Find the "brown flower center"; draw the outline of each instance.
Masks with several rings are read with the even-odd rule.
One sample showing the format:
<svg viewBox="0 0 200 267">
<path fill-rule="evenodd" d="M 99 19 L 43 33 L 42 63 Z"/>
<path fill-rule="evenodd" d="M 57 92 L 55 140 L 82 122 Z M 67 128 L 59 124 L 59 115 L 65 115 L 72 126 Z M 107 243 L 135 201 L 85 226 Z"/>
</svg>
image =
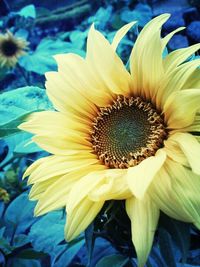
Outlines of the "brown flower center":
<svg viewBox="0 0 200 267">
<path fill-rule="evenodd" d="M 7 57 L 11 57 L 15 55 L 18 50 L 18 47 L 16 43 L 12 40 L 4 40 L 4 42 L 2 42 L 1 47 L 2 54 Z"/>
<path fill-rule="evenodd" d="M 151 103 L 143 101 L 140 97 L 133 97 L 127 98 L 119 95 L 114 103 L 107 107 L 100 108 L 98 115 L 94 120 L 91 136 L 91 141 L 95 152 L 98 156 L 102 163 L 111 168 L 127 168 L 136 165 L 146 158 L 155 154 L 158 149 L 163 146 L 163 141 L 167 138 L 167 133 L 163 118 L 153 107 Z"/>
</svg>

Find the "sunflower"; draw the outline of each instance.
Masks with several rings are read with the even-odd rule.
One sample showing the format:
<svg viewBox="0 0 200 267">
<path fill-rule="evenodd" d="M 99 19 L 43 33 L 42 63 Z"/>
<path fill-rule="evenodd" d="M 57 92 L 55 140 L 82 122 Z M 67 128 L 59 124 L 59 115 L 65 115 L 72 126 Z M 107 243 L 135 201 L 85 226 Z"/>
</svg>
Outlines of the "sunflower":
<svg viewBox="0 0 200 267">
<path fill-rule="evenodd" d="M 26 49 L 27 51 L 28 46 L 28 42 L 25 40 L 21 38 L 16 37 L 9 31 L 8 30 L 6 34 L 1 34 L 0 37 L 0 66 L 3 67 L 14 67 L 16 64 L 18 60 L 18 58 L 25 54 Z"/>
<path fill-rule="evenodd" d="M 24 177 L 29 176 L 28 184 L 33 184 L 30 193 L 30 198 L 38 201 L 35 210 L 35 216 L 66 206 L 67 220 L 65 230 L 66 240 L 70 241 L 80 234 L 95 218 L 107 200 L 125 200 L 127 213 L 131 221 L 132 239 L 137 254 L 139 266 L 144 266 L 151 249 L 154 235 L 157 226 L 160 210 L 175 219 L 190 222 L 200 228 L 200 199 L 199 195 L 200 183 L 200 147 L 198 133 L 200 129 L 200 89 L 199 70 L 200 60 L 187 61 L 188 58 L 200 48 L 200 44 L 174 51 L 163 57 L 163 52 L 172 35 L 184 28 L 179 28 L 161 39 L 161 27 L 171 15 L 163 14 L 150 21 L 142 30 L 135 43 L 130 56 L 130 73 L 124 66 L 121 60 L 116 53 L 116 49 L 120 41 L 135 22 L 127 24 L 117 32 L 111 44 L 105 39 L 103 35 L 92 26 L 88 34 L 86 59 L 72 53 L 55 56 L 58 64 L 58 72 L 47 72 L 46 77 L 46 87 L 48 96 L 57 111 L 44 111 L 31 114 L 26 122 L 22 123 L 19 128 L 34 134 L 33 141 L 52 155 L 37 160 L 26 170 Z"/>
</svg>

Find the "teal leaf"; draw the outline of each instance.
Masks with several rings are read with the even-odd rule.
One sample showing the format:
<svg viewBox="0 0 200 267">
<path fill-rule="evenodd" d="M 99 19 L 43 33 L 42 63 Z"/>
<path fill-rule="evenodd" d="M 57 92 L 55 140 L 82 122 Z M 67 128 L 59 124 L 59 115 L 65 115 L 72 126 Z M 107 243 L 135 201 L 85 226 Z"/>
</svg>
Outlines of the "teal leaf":
<svg viewBox="0 0 200 267">
<path fill-rule="evenodd" d="M 19 234 L 15 236 L 13 240 L 13 245 L 15 248 L 24 246 L 25 245 L 29 243 L 30 241 L 28 236 L 24 234 Z"/>
<path fill-rule="evenodd" d="M 84 52 L 81 50 L 73 47 L 73 45 L 69 42 L 65 42 L 61 40 L 57 39 L 51 39 L 47 38 L 42 40 L 35 51 L 24 56 L 19 59 L 19 64 L 27 71 L 29 71 L 37 73 L 41 75 L 48 71 L 56 70 L 57 69 L 57 65 L 55 59 L 54 61 L 53 55 L 65 53 L 70 52 L 76 53 L 82 56 L 84 56 Z"/>
<path fill-rule="evenodd" d="M 30 17 L 32 18 L 36 18 L 36 13 L 35 6 L 31 4 L 32 5 L 28 5 L 24 7 L 18 12 L 17 13 L 17 14 L 26 18 Z"/>
<path fill-rule="evenodd" d="M 15 31 L 15 36 L 21 38 L 25 39 L 26 41 L 27 37 L 28 39 L 29 33 L 27 30 L 23 29 L 19 29 L 16 33 Z"/>
<path fill-rule="evenodd" d="M 21 131 L 18 127 L 21 123 L 25 121 L 28 115 L 32 113 L 33 112 L 27 112 L 29 113 L 20 116 L 15 119 L 12 120 L 8 122 L 3 124 L 4 125 L 0 125 L 1 129 L 0 127 L 0 138 L 3 138 L 17 133 Z"/>
<path fill-rule="evenodd" d="M 0 238 L 0 251 L 2 250 L 4 254 L 8 255 L 9 254 L 14 250 L 14 247 L 10 245 L 9 241 L 8 240 L 4 238 Z"/>
<path fill-rule="evenodd" d="M 45 90 L 38 87 L 32 86 L 27 86 L 25 87 L 19 88 L 11 91 L 5 92 L 0 95 L 0 130 L 2 126 L 3 125 L 16 119 L 19 117 L 30 113 L 37 110 L 41 110 L 52 109 L 52 106 L 46 94 Z"/>
<path fill-rule="evenodd" d="M 8 146 L 9 151 L 5 159 L 0 163 L 0 167 L 1 166 L 10 160 L 14 155 L 14 153 L 32 153 L 37 152 L 42 150 L 35 144 L 30 143 L 31 134 L 20 131 L 17 126 L 24 121 L 29 114 L 35 111 L 49 110 L 53 108 L 46 94 L 45 90 L 38 87 L 31 86 L 27 86 L 7 92 L 0 94 L 0 138 L 4 138 L 4 140 Z"/>
<path fill-rule="evenodd" d="M 17 198 L 12 201 L 6 210 L 4 216 L 4 220 L 6 224 L 6 225 L 10 225 L 10 229 L 5 229 L 10 231 L 7 234 L 11 236 L 19 234 L 23 234 L 33 223 L 36 219 L 33 215 L 33 211 L 35 204 L 34 202 L 28 200 L 28 193 L 24 193 L 20 195 Z"/>
<path fill-rule="evenodd" d="M 26 259 L 14 258 L 10 258 L 12 259 L 9 259 L 7 266 L 8 267 L 41 267 L 41 263 L 40 262 L 36 260 Z"/>
<path fill-rule="evenodd" d="M 85 31 L 75 30 L 71 32 L 69 36 L 69 38 L 73 45 L 73 47 L 76 47 L 78 49 L 82 49 L 85 43 L 86 38 L 88 33 L 86 32 L 88 31 Z"/>
<path fill-rule="evenodd" d="M 129 258 L 122 255 L 117 254 L 113 254 L 113 255 L 106 256 L 99 261 L 98 262 L 95 267 L 103 267 L 107 266 L 112 267 L 122 267 L 126 265 L 128 263 L 129 259 Z"/>
<path fill-rule="evenodd" d="M 42 149 L 35 143 L 31 141 L 30 140 L 31 136 L 32 136 L 31 134 L 27 134 L 28 137 L 23 140 L 22 138 L 20 141 L 15 147 L 13 152 L 17 154 L 26 154 L 39 152 L 44 150 Z M 21 137 L 21 133 L 19 136 Z"/>
<path fill-rule="evenodd" d="M 86 246 L 88 253 L 88 265 L 89 267 L 91 262 L 92 256 L 92 255 L 94 247 L 94 240 L 95 242 L 94 235 L 94 225 L 92 222 L 92 225 L 91 223 L 85 231 L 85 234 Z"/>
<path fill-rule="evenodd" d="M 113 247 L 111 243 L 105 239 L 98 237 L 95 240 L 93 255 L 91 262 L 91 266 L 96 266 L 96 265 L 98 261 L 106 256 L 114 254 L 118 253 L 117 252 L 117 250 Z"/>
<path fill-rule="evenodd" d="M 0 204 L 0 218 L 2 218 L 4 212 L 5 206 L 4 202 L 1 201 Z"/>
<path fill-rule="evenodd" d="M 0 251 L 0 266 L 4 267 L 5 265 L 5 258 L 4 254 Z"/>
<path fill-rule="evenodd" d="M 25 153 L 33 153 L 42 151 L 43 150 L 34 143 L 30 143 L 31 141 L 32 134 L 24 132 L 20 132 L 14 135 L 10 135 L 4 138 L 4 140 L 8 147 L 8 152 L 6 156 L 3 161 L 0 162 L 0 168 L 3 164 L 4 167 L 12 158 L 21 156 Z"/>
<path fill-rule="evenodd" d="M 107 25 L 111 19 L 112 17 L 112 13 L 113 9 L 112 5 L 108 5 L 106 8 L 100 7 L 97 11 L 95 15 L 88 18 L 88 24 L 91 25 L 93 23 L 95 23 L 95 26 L 99 29 L 104 30 Z"/>
<path fill-rule="evenodd" d="M 74 258 L 85 243 L 85 241 L 83 237 L 79 239 L 77 239 L 73 241 L 67 246 L 66 250 L 53 265 L 54 267 L 67 266 L 68 266 L 73 263 L 72 262 Z"/>
<path fill-rule="evenodd" d="M 145 4 L 140 3 L 135 6 L 134 10 L 130 10 L 127 8 L 124 9 L 121 14 L 121 18 L 124 22 L 128 23 L 132 21 L 138 21 L 139 26 L 144 27 L 146 23 L 147 23 L 151 20 L 152 16 L 153 16 L 151 7 L 150 6 Z"/>
<path fill-rule="evenodd" d="M 54 211 L 54 212 L 47 213 L 49 214 L 43 216 L 37 221 L 33 224 L 30 230 L 29 236 L 33 246 L 35 250 L 40 251 L 46 252 L 53 251 L 53 250 L 60 242 L 64 240 L 64 230 L 65 218 L 62 211 Z M 46 229 L 45 231 L 43 230 Z"/>
<path fill-rule="evenodd" d="M 6 227 L 1 227 L 0 230 L 0 238 L 4 238 L 3 237 L 5 230 Z"/>
</svg>

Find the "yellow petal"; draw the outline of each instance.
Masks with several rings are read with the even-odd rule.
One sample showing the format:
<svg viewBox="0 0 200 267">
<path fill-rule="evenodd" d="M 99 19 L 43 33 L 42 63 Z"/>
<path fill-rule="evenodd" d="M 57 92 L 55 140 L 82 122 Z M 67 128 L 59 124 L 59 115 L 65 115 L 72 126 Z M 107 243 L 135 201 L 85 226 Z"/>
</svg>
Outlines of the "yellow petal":
<svg viewBox="0 0 200 267">
<path fill-rule="evenodd" d="M 58 178 L 53 184 L 53 182 L 47 187 L 45 191 L 40 198 L 35 208 L 35 214 L 38 216 L 46 213 L 53 210 L 58 209 L 66 205 L 68 198 L 69 193 L 72 188 L 79 179 L 91 172 L 103 169 L 102 165 L 91 165 L 93 166 L 89 166 L 83 167 L 75 171 L 70 172 L 67 174 Z"/>
<path fill-rule="evenodd" d="M 171 217 L 177 220 L 180 220 L 186 222 L 192 222 L 192 218 L 188 212 L 184 210 L 182 206 L 178 200 L 177 202 L 177 197 L 173 189 L 174 175 L 171 176 L 168 172 L 167 172 L 165 167 L 162 167 L 155 177 L 149 188 L 148 192 L 151 197 L 159 208 L 161 210 L 166 214 Z M 173 172 L 175 173 L 174 169 Z M 181 164 L 177 165 L 178 166 Z"/>
<path fill-rule="evenodd" d="M 137 95 L 137 94 L 141 95 L 147 99 L 154 98 L 157 92 L 158 85 L 164 74 L 162 62 L 162 54 L 163 48 L 160 34 L 161 30 L 161 26 L 166 22 L 170 15 L 168 14 L 164 14 L 155 18 L 148 23 L 143 29 L 139 35 L 133 48 L 130 58 L 130 65 L 131 73 L 133 77 L 133 93 Z"/>
<path fill-rule="evenodd" d="M 109 170 L 105 170 L 105 177 L 99 185 L 91 191 L 88 195 L 89 198 L 94 201 L 98 201 L 116 199 L 125 199 L 129 197 L 131 197 L 132 194 L 129 189 L 125 179 L 126 170 L 114 169 L 107 169 Z"/>
<path fill-rule="evenodd" d="M 89 130 L 90 128 L 88 124 L 84 124 L 71 119 L 71 120 L 66 117 L 66 115 L 62 114 L 59 112 L 47 111 L 43 112 L 34 113 L 29 116 L 27 121 L 21 124 L 18 128 L 38 135 L 32 138 L 36 143 L 44 149 L 53 154 L 64 155 L 72 154 L 79 152 L 73 151 L 77 149 L 78 151 L 83 150 L 88 150 L 92 151 L 91 143 L 86 139 L 89 139 Z"/>
<path fill-rule="evenodd" d="M 187 159 L 185 155 L 177 143 L 175 142 L 169 137 L 165 142 L 164 140 L 164 150 L 165 150 L 168 157 L 177 162 L 183 165 L 188 166 L 189 166 L 188 160 Z"/>
<path fill-rule="evenodd" d="M 130 23 L 129 23 L 120 28 L 116 33 L 114 37 L 111 45 L 114 50 L 116 50 L 119 44 L 122 39 L 131 28 L 131 27 L 138 22 L 135 21 Z"/>
<path fill-rule="evenodd" d="M 26 174 L 26 175 L 30 173 L 30 176 L 28 182 L 30 184 L 37 182 L 45 181 L 46 180 L 53 177 L 66 174 L 71 171 L 77 170 L 83 167 L 89 166 L 98 162 L 98 160 L 89 156 L 84 155 L 84 156 L 78 155 L 80 156 L 72 156 L 68 157 L 64 156 L 50 156 L 45 158 L 39 166 L 32 168 L 34 170 L 28 170 Z"/>
<path fill-rule="evenodd" d="M 90 130 L 90 125 L 89 123 L 85 123 L 78 121 L 74 116 L 70 117 L 65 115 L 60 112 L 52 111 L 43 111 L 41 112 L 35 112 L 31 114 L 27 117 L 26 122 L 22 123 L 18 128 L 23 130 L 28 131 L 34 134 L 40 134 L 44 135 L 45 134 L 50 134 L 53 130 L 53 134 L 63 134 L 61 133 L 70 135 L 70 130 L 72 134 L 76 132 L 77 130 L 80 134 L 85 133 L 89 134 L 88 133 L 89 128 Z"/>
<path fill-rule="evenodd" d="M 101 165 L 103 170 L 91 172 L 86 175 L 83 177 L 75 184 L 70 192 L 68 200 L 66 207 L 67 211 L 69 211 L 74 210 L 74 209 L 89 193 L 91 191 L 95 188 L 104 180 L 105 174 L 104 169 L 106 168 L 105 165 Z"/>
<path fill-rule="evenodd" d="M 196 89 L 187 89 L 189 90 L 184 90 L 177 92 L 172 93 L 170 97 L 167 100 L 165 104 L 163 109 L 165 117 L 165 121 L 167 122 L 168 128 L 174 129 L 183 128 L 193 123 L 195 116 L 196 113 L 199 108 L 200 98 L 200 90 Z"/>
<path fill-rule="evenodd" d="M 174 93 L 180 90 L 182 90 L 185 85 L 186 82 L 189 78 L 193 72 L 200 64 L 200 60 L 194 60 L 189 62 L 188 62 L 181 65 L 165 75 L 162 82 L 160 85 L 157 96 L 157 101 L 156 103 L 158 108 L 162 109 L 166 102 L 170 96 L 170 94 Z M 189 88 L 185 88 L 183 89 L 187 89 Z"/>
<path fill-rule="evenodd" d="M 103 201 L 99 202 L 94 202 L 86 198 L 84 198 L 76 207 L 75 209 L 71 210 L 67 210 L 67 222 L 65 228 L 65 240 L 70 241 L 76 237 L 83 231 L 87 228 L 90 223 L 92 222 L 103 206 L 104 202 Z"/>
<path fill-rule="evenodd" d="M 152 181 L 154 177 L 159 170 L 162 166 L 163 165 L 166 158 L 166 153 L 163 149 L 159 149 L 156 155 L 148 158 L 144 160 L 136 166 L 132 167 L 129 168 L 127 172 L 127 182 L 131 191 L 137 198 L 141 199 L 143 198 L 145 193 Z"/>
<path fill-rule="evenodd" d="M 188 133 L 175 133 L 169 138 L 173 141 L 178 145 L 185 155 L 194 173 L 196 173 L 200 175 L 200 145 L 196 138 L 192 135 Z"/>
<path fill-rule="evenodd" d="M 88 153 L 93 151 L 93 149 L 90 142 L 83 138 L 82 139 L 80 138 L 76 140 L 76 136 L 72 136 L 63 138 L 51 136 L 38 135 L 33 137 L 32 138 L 32 139 L 38 146 L 47 151 L 50 153 L 57 155 L 62 155 L 64 156 L 82 153 Z"/>
<path fill-rule="evenodd" d="M 78 80 L 73 79 L 71 73 L 65 73 L 65 75 L 61 75 L 63 74 L 59 72 L 47 72 L 45 75 L 47 80 L 46 84 L 47 94 L 53 103 L 56 108 L 60 111 L 64 113 L 67 112 L 71 112 L 71 113 L 80 117 L 83 116 L 83 117 L 89 119 L 87 120 L 93 119 L 97 111 L 95 105 L 76 89 L 79 84 Z M 54 102 L 54 99 L 56 99 L 56 102 Z"/>
<path fill-rule="evenodd" d="M 138 267 L 144 267 L 151 249 L 155 232 L 156 230 L 159 217 L 159 210 L 150 197 L 146 194 L 144 198 L 140 200 L 135 198 L 130 198 L 126 200 L 126 207 L 127 213 L 131 221 L 132 239 L 134 245 L 136 250 L 138 261 Z"/>
<path fill-rule="evenodd" d="M 76 87 L 75 90 L 82 94 L 86 97 L 88 101 L 90 101 L 98 106 L 107 106 L 112 99 L 112 94 L 109 88 L 102 83 L 98 73 L 94 70 L 92 65 L 87 61 L 79 56 L 75 54 L 61 54 L 55 56 L 58 66 L 59 74 L 65 77 L 66 80 L 66 75 L 69 75 L 68 80 L 70 79 L 69 83 L 73 83 Z"/>
<path fill-rule="evenodd" d="M 170 40 L 176 33 L 185 29 L 185 27 L 180 27 L 176 29 L 165 36 L 162 40 L 162 43 L 163 51 L 164 49 Z"/>
<path fill-rule="evenodd" d="M 200 78 L 199 80 L 200 74 L 200 70 L 199 68 L 195 70 L 194 70 L 190 76 L 189 76 L 187 80 L 183 86 L 183 90 L 185 87 L 185 89 L 189 88 L 187 89 L 192 88 L 198 88 L 199 90 L 200 86 Z"/>
<path fill-rule="evenodd" d="M 30 191 L 29 195 L 29 199 L 34 200 L 39 200 L 47 189 L 55 182 L 60 178 L 60 176 L 57 176 L 53 177 L 47 180 L 37 183 L 33 184 Z"/>
<path fill-rule="evenodd" d="M 181 131 L 186 132 L 184 131 L 189 132 L 200 132 L 200 115 L 198 114 L 197 113 L 192 124 L 186 127 L 181 129 Z"/>
<path fill-rule="evenodd" d="M 41 158 L 32 163 L 26 170 L 23 175 L 22 179 L 23 179 L 28 176 L 33 172 L 43 163 L 50 158 L 48 157 L 44 157 L 42 158 Z"/>
<path fill-rule="evenodd" d="M 194 53 L 200 49 L 200 44 L 196 44 L 186 48 L 182 48 L 174 51 L 168 54 L 166 58 L 165 57 L 163 64 L 164 62 L 164 67 L 166 72 L 169 72 L 176 68 L 179 65 L 185 61 Z"/>
<path fill-rule="evenodd" d="M 172 161 L 168 161 L 166 165 L 166 168 L 168 172 L 171 176 L 173 180 L 172 187 L 174 194 L 176 197 L 176 201 L 178 201 L 184 210 L 189 214 L 192 219 L 191 222 L 196 223 L 196 222 L 200 223 L 200 208 L 199 210 L 200 204 L 199 192 L 200 184 L 200 176 L 195 174 L 190 170 Z M 176 172 L 173 172 L 175 168 Z"/>
<path fill-rule="evenodd" d="M 128 95 L 130 91 L 130 85 L 131 79 L 130 75 L 123 64 L 123 63 L 109 43 L 99 31 L 95 30 L 93 25 L 90 30 L 88 35 L 87 48 L 87 52 L 86 59 L 95 71 L 97 76 L 101 80 L 102 86 L 106 87 L 115 94 L 119 94 Z"/>
</svg>

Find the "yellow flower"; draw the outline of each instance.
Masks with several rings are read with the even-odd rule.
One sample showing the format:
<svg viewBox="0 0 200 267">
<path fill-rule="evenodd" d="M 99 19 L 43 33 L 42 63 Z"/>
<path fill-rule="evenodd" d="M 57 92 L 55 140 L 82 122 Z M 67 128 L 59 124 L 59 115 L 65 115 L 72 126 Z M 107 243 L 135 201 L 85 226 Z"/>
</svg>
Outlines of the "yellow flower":
<svg viewBox="0 0 200 267">
<path fill-rule="evenodd" d="M 161 39 L 161 27 L 166 22 L 170 15 L 164 14 L 150 21 L 141 32 L 133 48 L 130 58 L 130 74 L 126 69 L 115 51 L 120 41 L 134 23 L 127 24 L 119 30 L 111 44 L 92 26 L 89 32 L 87 44 L 87 54 L 85 60 L 76 54 L 69 54 L 57 55 L 58 72 L 50 72 L 46 74 L 46 85 L 47 93 L 57 111 L 47 111 L 31 114 L 27 122 L 20 125 L 21 129 L 34 133 L 33 141 L 53 155 L 39 159 L 28 168 L 24 175 L 29 177 L 29 184 L 33 184 L 30 194 L 30 198 L 38 201 L 35 211 L 36 216 L 66 206 L 67 216 L 67 224 L 65 230 L 66 240 L 71 240 L 81 233 L 97 215 L 106 201 L 112 199 L 117 200 L 126 199 L 126 209 L 132 225 L 132 238 L 138 257 L 139 266 L 144 266 L 151 248 L 155 231 L 157 226 L 160 210 L 173 218 L 187 222 L 191 222 L 200 228 L 200 198 L 199 194 L 200 184 L 200 150 L 199 137 L 195 135 L 200 131 L 200 89 L 199 70 L 200 60 L 186 61 L 192 54 L 200 48 L 200 44 L 174 51 L 163 58 L 163 50 L 170 39 L 181 27 Z"/>
<path fill-rule="evenodd" d="M 2 33 L 0 36 L 0 66 L 3 67 L 14 67 L 16 64 L 18 60 L 18 58 L 25 54 L 25 50 L 27 50 L 28 44 L 24 39 L 15 37 L 10 31 L 7 31 L 7 33 L 3 35 Z"/>
</svg>

